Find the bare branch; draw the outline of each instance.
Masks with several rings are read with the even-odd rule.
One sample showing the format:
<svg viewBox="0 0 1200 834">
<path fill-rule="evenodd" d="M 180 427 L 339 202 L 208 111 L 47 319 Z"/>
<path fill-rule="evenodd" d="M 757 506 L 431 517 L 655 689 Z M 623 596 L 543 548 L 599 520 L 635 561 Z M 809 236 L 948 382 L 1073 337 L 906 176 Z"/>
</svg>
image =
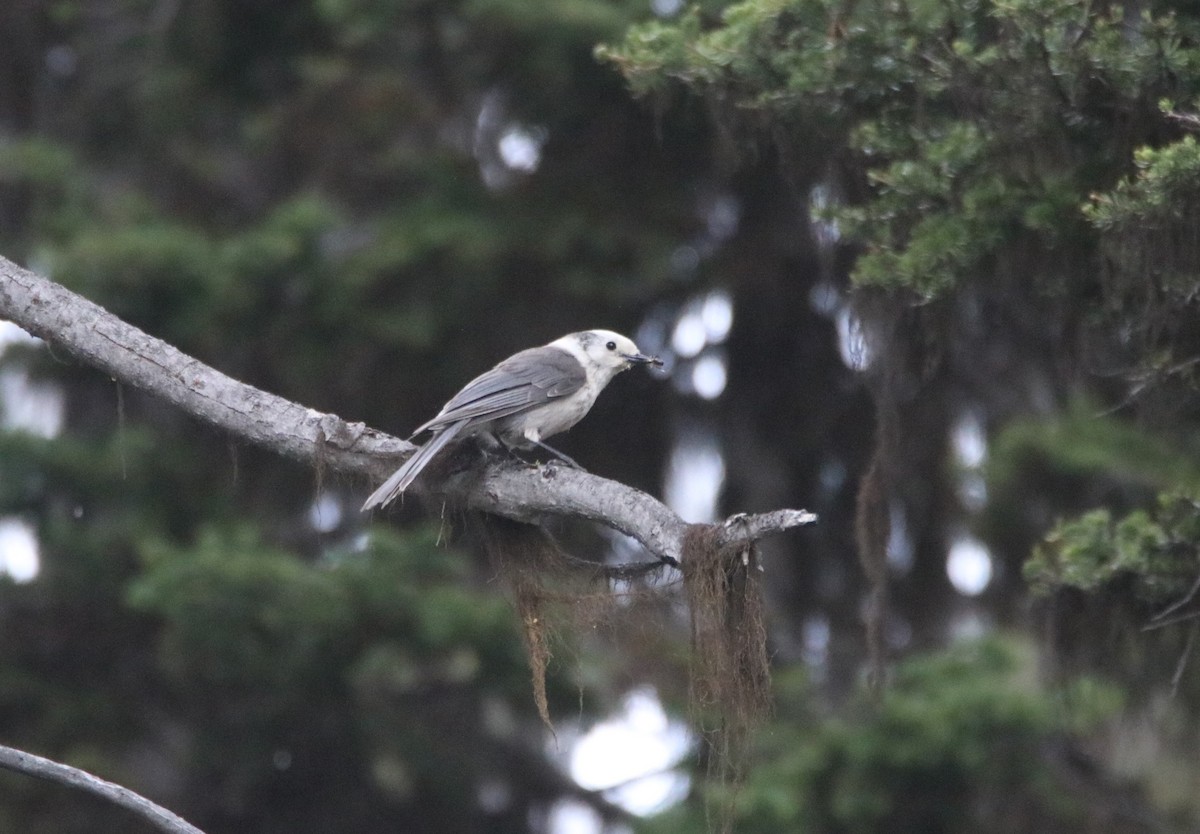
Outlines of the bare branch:
<svg viewBox="0 0 1200 834">
<path fill-rule="evenodd" d="M 729 517 L 722 525 L 722 533 L 717 542 L 722 546 L 731 546 L 748 545 L 768 534 L 814 523 L 819 519 L 815 514 L 805 510 L 781 509 L 765 513 L 753 515 L 741 513 Z"/>
<path fill-rule="evenodd" d="M 655 557 L 666 562 L 678 562 L 682 554 L 684 536 L 690 525 L 659 500 L 643 492 L 592 474 L 551 462 L 534 470 L 517 467 L 490 466 L 475 480 L 466 495 L 470 507 L 533 523 L 546 515 L 560 515 L 585 519 L 606 525 L 636 539 Z M 779 510 L 759 515 L 734 515 L 722 525 L 721 545 L 749 544 L 765 535 L 816 522 L 816 515 L 802 510 Z"/>
<path fill-rule="evenodd" d="M 8 319 L 37 336 L 65 349 L 84 363 L 118 380 L 161 397 L 191 414 L 241 438 L 291 458 L 339 470 L 362 473 L 385 469 L 378 458 L 392 456 L 393 462 L 412 452 L 412 444 L 371 430 L 360 423 L 347 423 L 335 415 L 320 413 L 235 380 L 117 318 L 99 306 L 53 282 L 0 258 L 0 318 Z"/>
<path fill-rule="evenodd" d="M 102 779 L 82 770 L 48 759 L 5 746 L 0 746 L 0 766 L 18 772 L 88 792 L 134 812 L 167 834 L 204 834 L 201 830 L 190 824 L 175 814 L 126 788 Z"/>
<path fill-rule="evenodd" d="M 382 478 L 415 449 L 410 443 L 331 414 L 318 412 L 231 378 L 113 316 L 104 309 L 57 284 L 0 257 L 0 316 L 63 349 L 113 378 L 153 394 L 238 437 L 304 463 L 346 473 Z M 652 496 L 614 481 L 552 464 L 535 469 L 496 462 L 470 477 L 454 479 L 447 485 L 466 505 L 518 520 L 535 521 L 546 515 L 572 516 L 604 524 L 637 539 L 660 561 L 678 562 L 689 524 Z M 763 536 L 815 521 L 813 514 L 795 510 L 781 510 L 756 516 L 735 515 L 722 529 L 723 544 L 749 543 Z"/>
<path fill-rule="evenodd" d="M 1200 115 L 1193 113 L 1174 110 L 1168 110 L 1163 113 L 1167 118 L 1183 128 L 1192 132 L 1200 132 Z"/>
</svg>

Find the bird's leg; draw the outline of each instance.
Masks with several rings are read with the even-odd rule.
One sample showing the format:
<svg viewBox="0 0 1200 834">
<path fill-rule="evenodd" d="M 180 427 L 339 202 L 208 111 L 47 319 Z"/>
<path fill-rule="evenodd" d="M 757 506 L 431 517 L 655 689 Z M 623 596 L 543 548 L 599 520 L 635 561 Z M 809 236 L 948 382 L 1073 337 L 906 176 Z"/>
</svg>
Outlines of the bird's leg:
<svg viewBox="0 0 1200 834">
<path fill-rule="evenodd" d="M 526 437 L 526 441 L 550 453 L 563 463 L 580 471 L 586 471 L 581 465 L 568 455 L 538 440 Z M 522 457 L 517 451 L 504 441 L 498 432 L 492 432 L 490 435 L 497 445 L 512 458 L 527 465 L 533 465 Z"/>
<path fill-rule="evenodd" d="M 523 458 L 511 447 L 504 441 L 498 432 L 493 432 L 489 435 L 503 451 L 511 458 L 525 465 L 532 465 Z"/>
<path fill-rule="evenodd" d="M 574 459 L 543 442 L 537 440 L 533 440 L 534 445 L 552 454 L 565 464 L 582 472 L 587 472 Z"/>
</svg>

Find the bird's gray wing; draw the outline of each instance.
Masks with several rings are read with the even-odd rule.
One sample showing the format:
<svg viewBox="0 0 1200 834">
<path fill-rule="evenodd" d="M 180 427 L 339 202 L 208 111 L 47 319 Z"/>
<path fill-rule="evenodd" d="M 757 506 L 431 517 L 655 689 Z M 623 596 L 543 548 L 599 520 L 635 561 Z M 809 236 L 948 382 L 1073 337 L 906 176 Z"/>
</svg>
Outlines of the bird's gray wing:
<svg viewBox="0 0 1200 834">
<path fill-rule="evenodd" d="M 582 366 L 572 355 L 556 348 L 542 347 L 522 351 L 473 380 L 451 399 L 435 418 L 419 428 L 413 436 L 431 428 L 435 435 L 422 446 L 365 501 L 363 511 L 387 505 L 405 491 L 440 451 L 462 433 L 477 424 L 511 415 L 578 391 L 587 380 Z"/>
<path fill-rule="evenodd" d="M 446 404 L 437 416 L 417 429 L 414 434 L 467 420 L 473 425 L 515 414 L 578 391 L 586 383 L 586 375 L 582 366 L 574 356 L 558 348 L 545 346 L 521 351 L 470 382 Z"/>
</svg>

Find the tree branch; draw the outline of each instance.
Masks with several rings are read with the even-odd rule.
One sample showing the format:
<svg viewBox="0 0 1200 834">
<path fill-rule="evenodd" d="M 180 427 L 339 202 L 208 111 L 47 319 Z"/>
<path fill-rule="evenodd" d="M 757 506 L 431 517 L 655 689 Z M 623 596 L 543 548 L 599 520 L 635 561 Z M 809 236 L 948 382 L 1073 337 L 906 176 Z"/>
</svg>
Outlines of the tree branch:
<svg viewBox="0 0 1200 834">
<path fill-rule="evenodd" d="M 190 414 L 243 439 L 315 467 L 381 479 L 414 450 L 413 444 L 331 414 L 318 412 L 233 379 L 115 317 L 101 307 L 55 283 L 0 257 L 0 318 L 8 319 L 111 377 L 167 400 Z M 547 515 L 569 516 L 599 522 L 639 540 L 653 556 L 665 562 L 679 562 L 689 524 L 652 496 L 622 484 L 586 473 L 551 464 L 536 469 L 494 462 L 470 477 L 460 477 L 447 484 L 468 506 L 522 521 L 536 521 Z M 797 510 L 781 510 L 756 516 L 736 515 L 722 526 L 721 544 L 735 545 L 817 520 L 813 514 Z"/>
<path fill-rule="evenodd" d="M 412 451 L 412 444 L 366 428 L 362 423 L 348 423 L 331 414 L 323 414 L 233 379 L 121 320 L 99 306 L 53 282 L 0 257 L 0 318 L 8 319 L 34 335 L 59 346 L 83 362 L 123 382 L 163 398 L 192 415 L 251 442 L 296 460 L 349 472 L 364 473 L 388 468 L 380 465 L 379 457 L 401 458 Z"/>
<path fill-rule="evenodd" d="M 204 834 L 201 830 L 169 811 L 134 792 L 74 767 L 5 746 L 0 746 L 0 766 L 18 772 L 88 792 L 134 812 L 167 834 Z"/>
</svg>

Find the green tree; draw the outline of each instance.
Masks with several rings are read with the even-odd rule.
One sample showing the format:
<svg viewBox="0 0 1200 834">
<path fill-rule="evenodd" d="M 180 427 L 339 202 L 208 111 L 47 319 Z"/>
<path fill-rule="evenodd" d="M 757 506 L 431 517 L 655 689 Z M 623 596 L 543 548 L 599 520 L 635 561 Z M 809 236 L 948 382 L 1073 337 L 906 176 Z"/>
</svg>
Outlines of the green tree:
<svg viewBox="0 0 1200 834">
<path fill-rule="evenodd" d="M 0 40 L 21 45 L 0 59 L 0 246 L 126 319 L 241 380 L 314 407 L 401 431 L 424 421 L 457 385 L 508 352 L 585 326 L 635 327 L 641 310 L 662 292 L 671 239 L 696 221 L 681 160 L 662 151 L 653 121 L 589 55 L 597 39 L 617 36 L 633 12 L 608 3 L 568 3 L 546 10 L 526 4 L 118 2 L 19 3 L 0 11 Z M 48 440 L 17 430 L 4 434 L 3 514 L 32 524 L 40 547 L 41 574 L 28 586 L 3 581 L 3 740 L 83 766 L 152 795 L 207 830 L 522 831 L 564 794 L 582 795 L 545 762 L 517 621 L 484 560 L 435 540 L 410 504 L 395 535 L 355 514 L 366 484 L 330 479 L 215 434 L 180 412 L 37 348 L 13 347 L 4 356 L 5 367 L 62 390 L 63 432 Z M 56 789 L 3 776 L 2 827 L 28 831 L 129 830 L 122 812 L 56 801 Z M 608 438 L 647 436 L 634 448 L 653 449 L 655 408 L 607 411 L 604 429 L 581 427 L 574 452 L 588 464 Z M 578 702 L 577 688 L 560 675 L 549 683 L 556 712 Z M 660 389 L 642 379 L 641 397 L 653 402 Z"/>
<path fill-rule="evenodd" d="M 682 96 L 703 100 L 747 160 L 750 147 L 799 195 L 797 210 L 811 220 L 819 256 L 815 278 L 847 289 L 866 352 L 864 377 L 876 410 L 874 453 L 856 500 L 859 555 L 867 575 L 890 589 L 890 615 L 876 601 L 866 614 L 877 664 L 897 633 L 934 646 L 953 630 L 964 606 L 945 581 L 946 539 L 969 525 L 986 536 L 999 567 L 982 609 L 988 618 L 1045 634 L 1049 668 L 1066 678 L 1083 667 L 1100 671 L 1147 703 L 1167 690 L 1182 694 L 1175 711 L 1195 714 L 1192 579 L 1200 568 L 1187 519 L 1196 484 L 1187 459 L 1194 443 L 1197 277 L 1194 216 L 1200 19 L 1190 4 L 1053 2 L 891 3 L 749 0 L 724 6 L 698 4 L 671 21 L 644 22 L 597 53 L 622 71 L 634 92 L 667 105 Z M 964 420 L 975 420 L 992 438 L 983 494 L 955 460 L 949 440 Z M 1031 618 L 1020 567 L 1038 540 L 1048 535 L 1026 574 L 1051 594 Z M 1160 720 L 1155 735 L 1174 764 L 1196 737 L 1190 718 L 1178 747 L 1168 727 L 1176 718 Z M 1188 804 L 1155 764 L 1144 766 L 1165 805 Z M 1131 708 L 1122 732 L 1132 732 L 1146 714 Z M 1056 518 L 1102 508 L 1052 529 Z M 1177 616 L 1171 624 L 1151 617 L 1165 609 Z M 1105 591 L 1088 601 L 1073 588 Z M 1139 634 L 1151 623 L 1163 627 L 1154 637 Z M 813 830 L 843 830 L 828 820 Z"/>
<path fill-rule="evenodd" d="M 594 0 L 485 2 L 28 0 L 0 11 L 0 249 L 232 376 L 298 402 L 401 432 L 427 419 L 459 384 L 507 353 L 581 327 L 614 326 L 671 347 L 671 328 L 713 293 L 732 299 L 733 327 L 697 357 L 723 361 L 728 384 L 711 402 L 687 392 L 698 361 L 679 351 L 673 386 L 632 379 L 571 434 L 569 451 L 587 467 L 649 489 L 691 439 L 712 439 L 723 455 L 723 504 L 738 511 L 802 505 L 821 513 L 819 529 L 763 545 L 773 663 L 785 682 L 740 796 L 698 789 L 750 830 L 870 831 L 917 823 L 939 829 L 1127 831 L 1129 808 L 1162 827 L 1195 823 L 1196 679 L 1189 620 L 1139 631 L 1188 592 L 1197 568 L 1193 521 L 1196 335 L 1197 10 L 1185 3 L 751 1 L 684 8 Z M 325 477 L 212 433 L 178 412 L 41 349 L 6 351 L 3 371 L 55 384 L 64 396 L 62 432 L 50 439 L 9 430 L 0 441 L 0 514 L 29 521 L 41 544 L 42 572 L 32 584 L 0 583 L 0 740 L 91 768 L 151 794 L 209 831 L 523 831 L 572 786 L 545 763 L 516 621 L 468 538 L 445 550 L 415 503 L 372 528 L 352 512 L 366 485 Z M 651 679 L 669 703 L 683 702 L 682 629 L 640 626 L 631 607 L 616 647 L 586 638 L 575 680 L 560 665 L 549 683 L 556 715 L 592 708 L 632 680 Z M 128 818 L 5 775 L 0 782 L 0 824 L 27 831 L 127 830 Z M 946 578 L 947 540 L 970 527 L 991 546 L 994 578 L 981 598 L 960 595 Z M 990 645 L 938 655 L 964 628 L 1040 635 L 1037 660 Z M 881 704 L 855 696 L 867 657 L 882 665 L 916 648 L 934 653 L 897 669 Z M 954 461 L 949 438 L 970 417 L 991 441 L 984 469 Z M 658 831 L 696 829 L 691 805 L 648 825 Z M 567 531 L 573 550 L 602 552 L 593 535 Z M 1155 762 L 1121 760 L 1122 748 L 1161 750 Z M 1174 688 L 1165 716 L 1148 711 Z"/>
</svg>

